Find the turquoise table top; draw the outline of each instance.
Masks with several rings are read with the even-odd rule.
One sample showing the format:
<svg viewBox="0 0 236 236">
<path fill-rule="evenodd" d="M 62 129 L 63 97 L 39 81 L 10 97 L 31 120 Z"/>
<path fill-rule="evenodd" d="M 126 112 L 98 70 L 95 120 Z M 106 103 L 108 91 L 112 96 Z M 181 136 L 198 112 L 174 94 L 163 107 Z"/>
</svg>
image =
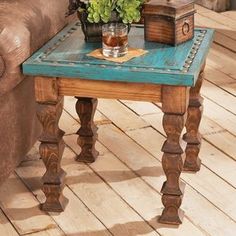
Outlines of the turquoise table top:
<svg viewBox="0 0 236 236">
<path fill-rule="evenodd" d="M 23 72 L 27 75 L 40 76 L 87 79 L 96 80 L 134 82 L 190 86 L 194 86 L 199 74 L 201 67 L 205 60 L 213 38 L 213 30 L 209 29 L 195 29 L 195 35 L 194 39 L 175 47 L 151 42 L 144 41 L 144 31 L 143 27 L 132 27 L 129 36 L 129 43 L 130 47 L 146 49 L 148 53 L 140 57 L 135 58 L 125 63 L 116 63 L 87 56 L 93 50 L 101 47 L 101 43 L 85 43 L 79 22 L 74 22 L 66 27 L 43 47 L 27 60 L 23 65 Z"/>
</svg>

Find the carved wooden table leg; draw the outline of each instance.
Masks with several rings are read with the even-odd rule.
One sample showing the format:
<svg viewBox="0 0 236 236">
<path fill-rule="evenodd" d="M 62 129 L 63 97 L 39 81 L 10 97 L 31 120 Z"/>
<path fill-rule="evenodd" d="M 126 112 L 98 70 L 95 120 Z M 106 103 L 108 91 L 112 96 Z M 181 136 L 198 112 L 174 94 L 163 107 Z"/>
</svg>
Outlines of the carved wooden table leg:
<svg viewBox="0 0 236 236">
<path fill-rule="evenodd" d="M 203 68 L 196 83 L 195 87 L 194 87 L 190 89 L 190 98 L 188 110 L 188 115 L 186 125 L 186 133 L 183 137 L 183 139 L 187 142 L 187 146 L 185 151 L 186 153 L 186 158 L 184 164 L 184 170 L 189 171 L 193 171 L 195 172 L 200 170 L 201 162 L 198 155 L 200 151 L 201 143 L 201 136 L 199 132 L 199 126 L 201 121 L 203 109 L 203 99 L 200 95 L 200 91 L 202 84 L 203 80 L 203 76 L 204 66 Z"/>
<path fill-rule="evenodd" d="M 81 147 L 81 153 L 78 155 L 77 160 L 82 162 L 91 163 L 95 161 L 99 153 L 97 152 L 95 148 L 95 144 L 97 139 L 97 128 L 94 122 L 94 117 L 97 106 L 97 99 L 93 98 L 83 98 L 77 97 L 78 100 L 76 104 L 76 110 L 81 122 L 81 127 L 78 131 L 77 134 L 79 135 L 78 139 L 78 143 Z"/>
<path fill-rule="evenodd" d="M 37 115 L 43 127 L 43 132 L 39 139 L 41 143 L 39 151 L 43 161 L 46 167 L 46 172 L 42 178 L 43 184 L 42 189 L 46 196 L 46 202 L 41 205 L 42 210 L 59 212 L 63 211 L 68 200 L 63 196 L 62 191 L 64 187 L 64 181 L 65 173 L 62 169 L 60 164 L 65 145 L 64 146 L 63 138 L 64 132 L 58 127 L 58 123 L 63 109 L 63 97 L 58 97 L 56 87 L 56 79 L 52 79 L 36 78 L 35 84 L 36 90 L 36 99 L 38 103 Z"/>
<path fill-rule="evenodd" d="M 175 224 L 177 225 L 182 223 L 183 211 L 179 209 L 182 202 L 182 197 L 184 190 L 184 184 L 180 180 L 180 175 L 183 169 L 183 150 L 180 145 L 181 137 L 181 133 L 185 125 L 186 118 L 186 114 L 189 97 L 189 88 L 183 87 L 163 86 L 162 93 L 162 109 L 164 113 L 163 122 L 164 129 L 167 135 L 167 138 L 163 145 L 162 150 L 164 152 L 162 162 L 163 168 L 167 178 L 167 181 L 163 185 L 161 192 L 163 193 L 162 200 L 164 207 L 162 214 L 159 219 L 159 223 Z"/>
</svg>

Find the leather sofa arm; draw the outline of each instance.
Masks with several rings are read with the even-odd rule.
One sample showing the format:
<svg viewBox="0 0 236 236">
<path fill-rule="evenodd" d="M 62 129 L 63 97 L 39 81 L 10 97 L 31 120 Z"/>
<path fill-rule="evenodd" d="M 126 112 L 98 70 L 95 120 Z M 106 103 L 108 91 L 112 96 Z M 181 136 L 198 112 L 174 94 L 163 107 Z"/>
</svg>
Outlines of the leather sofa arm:
<svg viewBox="0 0 236 236">
<path fill-rule="evenodd" d="M 65 17 L 68 5 L 68 0 L 13 0 L 10 1 L 4 0 L 0 2 L 0 96 L 8 92 L 20 83 L 24 77 L 21 72 L 21 65 L 30 55 L 44 44 L 60 30 L 64 27 L 67 21 Z"/>
</svg>

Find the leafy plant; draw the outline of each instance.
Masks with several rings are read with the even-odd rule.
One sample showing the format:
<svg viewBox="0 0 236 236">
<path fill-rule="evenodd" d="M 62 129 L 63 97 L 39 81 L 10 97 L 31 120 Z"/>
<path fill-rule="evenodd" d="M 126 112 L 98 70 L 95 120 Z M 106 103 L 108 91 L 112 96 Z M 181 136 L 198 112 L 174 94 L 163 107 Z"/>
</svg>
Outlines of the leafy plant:
<svg viewBox="0 0 236 236">
<path fill-rule="evenodd" d="M 89 22 L 94 23 L 102 22 L 106 23 L 112 19 L 112 16 L 114 12 L 116 12 L 118 16 L 124 23 L 128 23 L 137 22 L 139 21 L 141 17 L 140 10 L 145 0 L 70 0 L 69 10 L 69 14 L 70 14 L 74 13 L 77 9 L 79 11 L 83 11 L 87 13 L 87 18 Z"/>
<path fill-rule="evenodd" d="M 88 5 L 87 11 L 88 13 L 88 21 L 92 23 L 97 23 L 101 21 L 106 23 L 110 20 L 112 11 L 114 10 L 115 6 L 115 5 L 112 0 L 98 0 L 100 1 L 95 0 L 91 0 Z"/>
<path fill-rule="evenodd" d="M 138 22 L 140 20 L 141 16 L 140 11 L 140 7 L 143 3 L 143 1 L 141 0 L 117 0 L 116 5 L 116 9 L 118 12 L 123 22 L 126 23 Z"/>
</svg>

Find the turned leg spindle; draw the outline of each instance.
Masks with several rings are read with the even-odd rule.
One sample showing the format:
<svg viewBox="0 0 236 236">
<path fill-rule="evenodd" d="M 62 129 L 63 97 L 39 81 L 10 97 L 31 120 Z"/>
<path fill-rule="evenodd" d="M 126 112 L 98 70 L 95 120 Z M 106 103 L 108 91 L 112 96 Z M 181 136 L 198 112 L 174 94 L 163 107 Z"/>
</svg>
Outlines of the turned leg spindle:
<svg viewBox="0 0 236 236">
<path fill-rule="evenodd" d="M 79 117 L 80 118 L 81 126 L 77 133 L 79 135 L 78 140 L 78 144 L 79 144 L 81 148 L 81 152 L 78 156 L 76 160 L 82 162 L 91 163 L 95 161 L 99 153 L 97 152 L 95 148 L 95 144 L 97 139 L 97 128 L 94 122 L 94 117 L 97 106 L 97 99 L 93 98 L 83 98 L 77 97 L 78 100 L 76 104 L 76 110 Z"/>
<path fill-rule="evenodd" d="M 180 208 L 184 191 L 184 183 L 180 180 L 180 176 L 183 169 L 184 152 L 181 146 L 181 134 L 186 122 L 186 115 L 189 91 L 187 88 L 181 87 L 163 86 L 162 93 L 163 100 L 162 101 L 162 109 L 164 113 L 163 122 L 163 126 L 167 136 L 166 140 L 163 145 L 162 150 L 163 152 L 162 165 L 167 179 L 164 183 L 161 191 L 163 195 L 162 196 L 162 200 L 164 207 L 162 214 L 159 219 L 160 224 L 161 223 L 178 225 L 182 223 L 184 212 Z"/>
<path fill-rule="evenodd" d="M 46 198 L 46 202 L 41 205 L 42 210 L 48 211 L 59 212 L 63 211 L 68 200 L 63 196 L 62 192 L 64 187 L 64 183 L 65 173 L 61 167 L 61 161 L 65 145 L 64 144 L 63 137 L 64 133 L 58 126 L 59 119 L 61 115 L 63 107 L 63 98 L 60 98 L 55 104 L 43 102 L 45 103 L 39 103 L 38 106 L 37 115 L 43 127 L 43 132 L 39 139 L 41 143 L 39 151 L 43 161 L 46 167 L 46 172 L 42 178 L 43 184 L 42 190 L 45 194 Z"/>
<path fill-rule="evenodd" d="M 195 86 L 190 89 L 190 97 L 188 111 L 188 115 L 186 125 L 186 133 L 183 137 L 183 139 L 187 142 L 187 146 L 185 151 L 186 155 L 186 158 L 184 164 L 184 170 L 187 171 L 191 171 L 196 172 L 200 170 L 201 162 L 199 158 L 199 154 L 201 145 L 201 135 L 199 132 L 199 128 L 202 116 L 203 108 L 203 99 L 200 94 L 200 90 L 202 85 L 203 79 L 203 69 L 202 69 L 197 82 Z"/>
</svg>

